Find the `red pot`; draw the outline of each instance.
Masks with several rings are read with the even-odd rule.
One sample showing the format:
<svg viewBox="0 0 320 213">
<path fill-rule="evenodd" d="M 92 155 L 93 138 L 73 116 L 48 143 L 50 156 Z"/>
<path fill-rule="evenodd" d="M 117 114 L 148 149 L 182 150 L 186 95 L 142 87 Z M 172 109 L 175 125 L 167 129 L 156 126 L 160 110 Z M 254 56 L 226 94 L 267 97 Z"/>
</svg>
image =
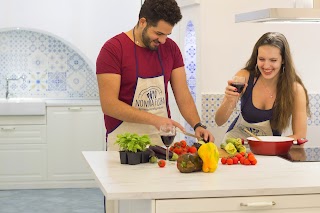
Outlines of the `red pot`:
<svg viewBox="0 0 320 213">
<path fill-rule="evenodd" d="M 262 155 L 284 155 L 288 153 L 290 149 L 293 144 L 294 139 L 289 137 L 275 136 L 257 136 L 262 140 L 260 141 L 256 139 L 257 138 L 251 137 L 247 138 L 248 143 L 251 151 L 255 154 Z"/>
</svg>

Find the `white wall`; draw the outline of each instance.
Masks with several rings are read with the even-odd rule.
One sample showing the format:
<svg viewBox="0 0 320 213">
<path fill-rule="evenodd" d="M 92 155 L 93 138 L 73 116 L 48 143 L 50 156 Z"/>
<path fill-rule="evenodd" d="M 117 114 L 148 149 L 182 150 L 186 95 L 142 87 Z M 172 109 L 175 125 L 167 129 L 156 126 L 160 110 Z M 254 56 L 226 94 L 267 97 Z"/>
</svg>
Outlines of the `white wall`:
<svg viewBox="0 0 320 213">
<path fill-rule="evenodd" d="M 227 80 L 231 78 L 235 73 L 245 65 L 251 54 L 254 45 L 260 36 L 266 32 L 273 31 L 277 31 L 283 33 L 289 42 L 297 70 L 310 94 L 320 93 L 320 85 L 317 80 L 320 78 L 320 67 L 319 58 L 320 41 L 319 37 L 320 33 L 320 23 L 309 24 L 305 23 L 296 24 L 292 23 L 271 24 L 261 23 L 234 23 L 234 16 L 236 13 L 275 7 L 292 8 L 294 4 L 295 0 L 199 0 L 201 4 L 201 92 L 204 94 L 223 94 L 225 89 Z M 308 133 L 307 137 L 311 143 L 306 146 L 320 146 L 318 139 L 319 131 L 319 126 L 308 126 Z M 214 134 L 218 143 L 220 143 L 226 130 L 225 127 L 209 128 Z"/>
<path fill-rule="evenodd" d="M 33 29 L 45 31 L 54 34 L 75 46 L 88 57 L 91 62 L 95 64 L 96 58 L 104 42 L 116 34 L 126 31 L 132 28 L 138 20 L 138 14 L 141 4 L 141 0 L 0 0 L 0 28 L 12 28 L 17 27 Z"/>
<path fill-rule="evenodd" d="M 202 50 L 201 55 L 202 71 L 202 84 L 207 86 L 202 86 L 202 93 L 223 93 L 226 85 L 226 81 L 231 78 L 233 74 L 243 67 L 250 56 L 253 46 L 260 36 L 266 32 L 271 31 L 277 31 L 283 33 L 288 39 L 291 49 L 296 67 L 304 82 L 307 88 L 309 93 L 319 93 L 320 89 L 320 84 L 314 80 L 320 78 L 320 66 L 319 59 L 320 39 L 318 39 L 320 34 L 320 23 L 316 24 L 292 24 L 287 23 L 277 24 L 251 23 L 234 23 L 234 15 L 240 12 L 244 12 L 272 7 L 285 7 L 289 8 L 293 6 L 293 0 L 219 0 L 201 0 L 201 15 L 202 23 L 201 46 Z"/>
<path fill-rule="evenodd" d="M 320 39 L 318 39 L 320 32 L 320 24 L 276 24 L 234 23 L 234 15 L 239 12 L 261 9 L 269 7 L 292 7 L 295 0 L 194 0 L 200 3 L 200 18 L 201 30 L 200 35 L 201 93 L 224 93 L 226 82 L 237 71 L 244 66 L 249 57 L 254 44 L 263 33 L 270 31 L 278 31 L 284 34 L 289 41 L 297 69 L 310 93 L 319 93 L 320 86 L 316 80 L 320 77 L 320 66 L 319 59 Z M 132 28 L 137 21 L 141 0 L 31 0 L 0 0 L 0 28 L 9 28 L 18 27 L 29 28 L 46 31 L 55 34 L 78 48 L 94 64 L 101 47 L 105 41 L 114 35 Z M 176 27 L 172 36 L 180 45 L 184 41 L 177 41 L 180 37 Z M 179 2 L 189 2 L 192 0 L 179 0 Z"/>
</svg>

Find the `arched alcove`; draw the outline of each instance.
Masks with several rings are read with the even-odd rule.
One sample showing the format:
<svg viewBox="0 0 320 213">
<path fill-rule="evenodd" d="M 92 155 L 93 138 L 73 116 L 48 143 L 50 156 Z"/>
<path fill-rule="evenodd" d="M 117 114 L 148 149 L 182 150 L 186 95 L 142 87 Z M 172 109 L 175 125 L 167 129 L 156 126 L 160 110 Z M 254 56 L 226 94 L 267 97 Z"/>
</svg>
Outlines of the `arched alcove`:
<svg viewBox="0 0 320 213">
<path fill-rule="evenodd" d="M 4 29 L 0 30 L 0 79 L 1 85 L 0 95 L 5 98 L 6 84 L 6 78 L 17 78 L 23 75 L 24 79 L 10 81 L 9 87 L 10 93 L 14 97 L 40 98 L 53 99 L 98 99 L 98 90 L 94 66 L 78 49 L 62 39 L 56 36 L 46 32 L 41 32 L 36 30 L 13 28 L 15 29 Z"/>
</svg>

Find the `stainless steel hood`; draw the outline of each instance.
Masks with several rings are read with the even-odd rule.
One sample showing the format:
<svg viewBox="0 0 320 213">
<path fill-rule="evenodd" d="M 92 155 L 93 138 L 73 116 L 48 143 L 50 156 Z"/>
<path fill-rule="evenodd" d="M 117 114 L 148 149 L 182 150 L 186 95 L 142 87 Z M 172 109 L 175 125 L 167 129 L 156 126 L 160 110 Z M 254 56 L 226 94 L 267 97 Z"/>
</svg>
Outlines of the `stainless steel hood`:
<svg viewBox="0 0 320 213">
<path fill-rule="evenodd" d="M 247 22 L 257 22 L 255 23 L 262 22 L 319 22 L 320 24 L 320 0 L 313 0 L 313 7 L 311 8 L 268 8 L 266 9 L 249 12 L 242 13 L 238 14 L 235 15 L 235 21 L 236 23 Z"/>
</svg>

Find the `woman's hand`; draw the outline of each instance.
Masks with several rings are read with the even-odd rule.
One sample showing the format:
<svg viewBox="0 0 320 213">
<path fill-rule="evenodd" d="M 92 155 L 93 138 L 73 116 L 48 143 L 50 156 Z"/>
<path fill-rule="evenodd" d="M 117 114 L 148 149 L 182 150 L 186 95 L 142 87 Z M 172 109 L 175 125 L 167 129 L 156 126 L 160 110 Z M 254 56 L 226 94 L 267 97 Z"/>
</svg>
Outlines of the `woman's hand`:
<svg viewBox="0 0 320 213">
<path fill-rule="evenodd" d="M 247 84 L 246 82 L 243 90 L 241 93 L 238 92 L 236 87 L 232 86 L 233 85 L 231 84 L 235 82 L 232 80 L 228 80 L 227 82 L 228 84 L 225 91 L 225 95 L 227 99 L 233 100 L 237 100 L 245 90 L 247 86 Z"/>
</svg>

